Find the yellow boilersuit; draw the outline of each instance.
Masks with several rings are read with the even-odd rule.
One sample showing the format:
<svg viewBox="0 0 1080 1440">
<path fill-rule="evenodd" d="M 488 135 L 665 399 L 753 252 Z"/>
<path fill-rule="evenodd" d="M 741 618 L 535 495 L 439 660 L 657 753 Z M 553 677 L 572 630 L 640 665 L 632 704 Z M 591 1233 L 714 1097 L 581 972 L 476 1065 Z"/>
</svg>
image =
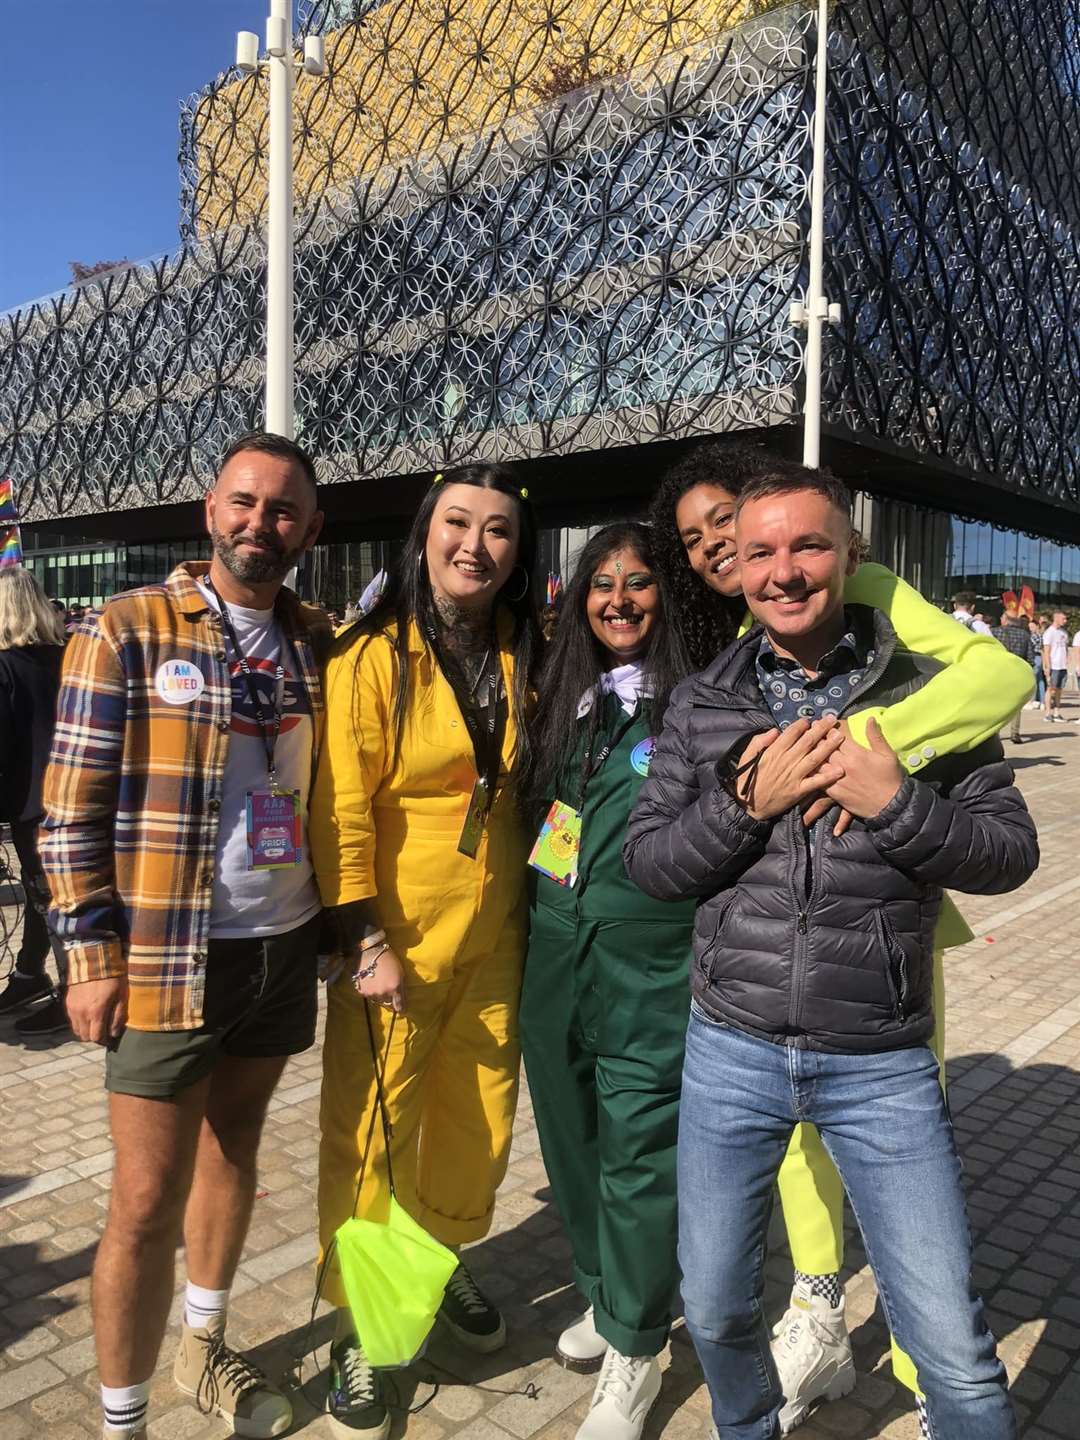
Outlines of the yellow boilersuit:
<svg viewBox="0 0 1080 1440">
<path fill-rule="evenodd" d="M 511 710 L 507 720 L 499 793 L 474 860 L 456 848 L 477 774 L 471 741 L 450 686 L 413 623 L 408 643 L 409 701 L 400 752 L 395 759 L 393 701 L 397 663 L 389 632 L 359 637 L 329 660 L 326 682 L 326 738 L 312 798 L 310 828 L 313 863 L 325 906 L 369 899 L 405 971 L 406 1013 L 394 1026 L 385 1074 L 396 1197 L 417 1221 L 444 1244 L 480 1239 L 490 1227 L 495 1193 L 507 1166 L 519 1076 L 517 1017 L 526 927 L 524 884 L 527 852 L 510 781 L 518 739 Z M 371 1127 L 375 1092 L 364 1004 L 346 974 L 330 987 L 324 1053 L 318 1202 L 320 1239 L 324 1254 L 337 1228 L 353 1214 L 363 1150 Z M 356 1213 L 377 1219 L 389 1196 L 381 1130 L 376 1124 Z M 511 696 L 513 678 L 508 625 L 499 631 L 504 685 Z M 332 1256 L 323 1292 L 335 1306 L 347 1303 Z M 391 1012 L 370 1006 L 377 1044 L 385 1054 Z"/>
<path fill-rule="evenodd" d="M 975 634 L 931 605 L 885 567 L 864 564 L 845 584 L 845 600 L 878 608 L 887 614 L 903 647 L 914 653 L 932 656 L 949 668 L 918 691 L 888 708 L 870 707 L 849 718 L 852 735 L 865 745 L 867 720 L 873 715 L 904 769 L 914 775 L 938 754 L 968 751 L 989 738 L 1030 698 L 1034 682 L 1028 665 L 989 636 Z M 839 1272 L 843 1262 L 843 1186 L 814 1126 L 803 1124 L 796 1127 L 777 1181 L 794 1268 L 810 1276 Z M 940 1062 L 944 1053 L 944 949 L 969 942 L 973 934 L 946 893 L 935 935 L 934 1000 L 935 1028 L 931 1044 Z M 893 1343 L 894 1373 L 911 1388 L 917 1388 L 913 1362 Z"/>
</svg>

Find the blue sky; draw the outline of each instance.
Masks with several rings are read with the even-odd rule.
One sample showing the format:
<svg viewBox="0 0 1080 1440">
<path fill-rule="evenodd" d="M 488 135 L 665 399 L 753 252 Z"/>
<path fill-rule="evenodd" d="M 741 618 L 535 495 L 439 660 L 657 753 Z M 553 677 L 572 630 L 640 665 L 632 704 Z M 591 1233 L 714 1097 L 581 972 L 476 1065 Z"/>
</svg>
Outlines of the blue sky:
<svg viewBox="0 0 1080 1440">
<path fill-rule="evenodd" d="M 263 34 L 268 0 L 43 0 L 13 0 L 3 8 L 6 65 L 0 92 L 0 312 L 63 287 L 70 281 L 69 260 L 88 264 L 105 259 L 136 259 L 175 247 L 178 237 L 178 119 L 180 98 L 203 85 L 232 61 L 238 28 Z"/>
</svg>

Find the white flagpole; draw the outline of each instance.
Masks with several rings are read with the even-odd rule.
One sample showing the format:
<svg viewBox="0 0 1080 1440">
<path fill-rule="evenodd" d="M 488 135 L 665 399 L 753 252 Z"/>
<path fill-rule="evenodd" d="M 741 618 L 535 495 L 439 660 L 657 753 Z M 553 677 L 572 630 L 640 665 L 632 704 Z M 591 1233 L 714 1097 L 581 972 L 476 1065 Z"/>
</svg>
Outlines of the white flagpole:
<svg viewBox="0 0 1080 1440">
<path fill-rule="evenodd" d="M 807 330 L 804 357 L 805 390 L 803 464 L 815 468 L 820 464 L 823 329 L 826 321 L 839 321 L 839 306 L 830 306 L 824 291 L 824 211 L 825 189 L 828 11 L 828 0 L 818 0 L 815 106 L 812 142 L 811 218 L 808 290 L 804 301 L 792 305 L 791 321 Z"/>
<path fill-rule="evenodd" d="M 294 439 L 293 233 L 293 112 L 294 64 L 292 34 L 292 0 L 272 0 L 267 30 L 269 81 L 269 129 L 265 413 L 266 430 Z"/>
</svg>

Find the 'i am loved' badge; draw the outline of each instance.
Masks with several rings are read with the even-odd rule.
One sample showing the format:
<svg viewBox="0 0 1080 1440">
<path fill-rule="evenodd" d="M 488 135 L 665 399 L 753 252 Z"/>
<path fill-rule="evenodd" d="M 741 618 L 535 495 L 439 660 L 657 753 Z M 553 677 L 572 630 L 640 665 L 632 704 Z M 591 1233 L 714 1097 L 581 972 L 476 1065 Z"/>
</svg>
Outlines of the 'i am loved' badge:
<svg viewBox="0 0 1080 1440">
<path fill-rule="evenodd" d="M 194 662 L 183 660 L 167 660 L 159 666 L 155 676 L 155 686 L 158 696 L 166 703 L 172 705 L 184 705 L 194 702 L 205 690 L 205 678 L 200 668 Z"/>
</svg>

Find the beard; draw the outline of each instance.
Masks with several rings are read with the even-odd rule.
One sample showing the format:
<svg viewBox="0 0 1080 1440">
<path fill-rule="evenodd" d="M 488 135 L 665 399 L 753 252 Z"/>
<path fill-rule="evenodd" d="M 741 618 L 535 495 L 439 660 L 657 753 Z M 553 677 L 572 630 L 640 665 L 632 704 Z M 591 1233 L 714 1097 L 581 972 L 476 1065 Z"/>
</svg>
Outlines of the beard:
<svg viewBox="0 0 1080 1440">
<path fill-rule="evenodd" d="M 239 547 L 242 541 L 254 538 L 245 534 L 237 537 L 228 537 L 211 524 L 210 534 L 214 552 L 235 579 L 248 583 L 263 583 L 284 579 L 304 552 L 303 547 L 289 549 L 282 547 L 273 536 L 258 536 L 259 542 L 271 548 L 265 553 L 242 551 Z"/>
</svg>

